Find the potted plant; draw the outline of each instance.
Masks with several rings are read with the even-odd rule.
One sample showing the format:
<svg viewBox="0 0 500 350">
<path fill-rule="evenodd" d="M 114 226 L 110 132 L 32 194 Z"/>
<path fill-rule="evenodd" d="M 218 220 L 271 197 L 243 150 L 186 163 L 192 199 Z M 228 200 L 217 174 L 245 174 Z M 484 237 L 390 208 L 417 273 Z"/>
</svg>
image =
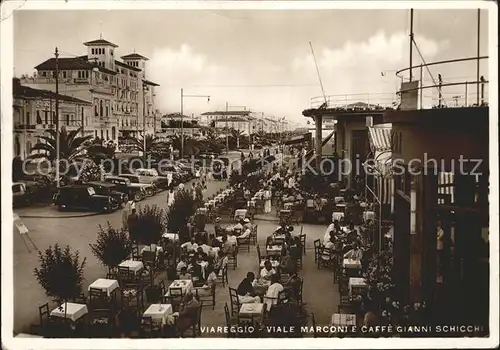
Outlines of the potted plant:
<svg viewBox="0 0 500 350">
<path fill-rule="evenodd" d="M 116 229 L 111 226 L 108 221 L 108 228 L 103 228 L 100 224 L 97 236 L 97 242 L 94 244 L 89 244 L 91 250 L 98 260 L 111 271 L 115 269 L 122 261 L 126 260 L 131 253 L 132 249 L 132 243 L 128 236 L 127 232 L 123 228 Z"/>
<path fill-rule="evenodd" d="M 185 241 L 189 240 L 188 234 L 186 226 L 190 217 L 194 214 L 196 209 L 196 205 L 195 201 L 192 196 L 193 195 L 184 189 L 178 191 L 175 196 L 175 199 L 171 206 L 170 206 L 166 215 L 168 232 L 179 233 L 179 237 L 181 241 Z"/>
<path fill-rule="evenodd" d="M 46 295 L 48 296 L 61 307 L 69 301 L 77 298 L 80 294 L 82 290 L 83 278 L 83 270 L 86 263 L 86 258 L 80 261 L 79 251 L 72 253 L 68 245 L 63 249 L 57 243 L 54 247 L 50 246 L 43 252 L 39 251 L 39 257 L 40 267 L 34 269 L 34 273 L 38 282 L 45 291 Z"/>
</svg>

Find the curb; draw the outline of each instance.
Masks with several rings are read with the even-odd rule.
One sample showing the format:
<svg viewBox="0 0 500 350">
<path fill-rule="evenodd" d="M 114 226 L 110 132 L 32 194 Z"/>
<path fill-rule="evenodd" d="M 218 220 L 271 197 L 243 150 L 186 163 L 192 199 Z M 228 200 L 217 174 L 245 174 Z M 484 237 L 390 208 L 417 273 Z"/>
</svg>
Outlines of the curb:
<svg viewBox="0 0 500 350">
<path fill-rule="evenodd" d="M 57 219 L 74 218 L 89 217 L 99 215 L 103 215 L 103 213 L 97 212 L 95 213 L 91 213 L 76 215 L 78 214 L 73 215 L 63 216 L 53 216 L 33 215 L 19 215 L 20 218 L 31 218 L 50 219 Z"/>
</svg>

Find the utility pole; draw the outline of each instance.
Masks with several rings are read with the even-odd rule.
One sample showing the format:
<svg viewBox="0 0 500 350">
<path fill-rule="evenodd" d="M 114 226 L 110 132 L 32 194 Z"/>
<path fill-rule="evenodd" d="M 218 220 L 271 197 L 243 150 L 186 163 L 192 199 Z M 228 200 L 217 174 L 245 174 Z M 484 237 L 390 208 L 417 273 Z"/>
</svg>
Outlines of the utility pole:
<svg viewBox="0 0 500 350">
<path fill-rule="evenodd" d="M 226 102 L 225 116 L 226 122 L 226 152 L 229 153 L 229 137 L 228 120 L 228 102 Z"/>
<path fill-rule="evenodd" d="M 144 163 L 146 163 L 146 117 L 146 98 L 145 94 L 147 87 L 143 81 L 143 83 L 143 108 L 143 153 Z"/>
<path fill-rule="evenodd" d="M 180 111 L 181 117 L 180 115 L 181 125 L 181 146 L 180 155 L 181 159 L 183 159 L 184 153 L 184 139 L 183 120 L 183 88 L 181 88 L 181 106 Z"/>
<path fill-rule="evenodd" d="M 480 23 L 481 11 L 479 8 L 477 11 L 477 68 L 476 66 L 477 70 L 476 72 L 477 76 L 476 82 L 477 80 L 477 96 L 476 101 L 478 107 L 480 104 L 480 75 L 480 58 L 479 60 L 480 54 Z"/>
<path fill-rule="evenodd" d="M 412 62 L 413 42 L 414 37 L 413 28 L 413 17 L 414 11 L 412 8 L 410 11 L 410 44 L 409 61 L 410 59 L 409 66 L 409 80 L 411 83 L 413 78 L 412 69 Z"/>
<path fill-rule="evenodd" d="M 59 81 L 58 77 L 59 73 L 58 60 L 59 54 L 57 46 L 55 49 L 55 95 L 56 93 L 55 100 L 55 110 L 56 108 L 55 114 L 56 144 L 56 185 L 58 189 L 60 186 L 59 161 L 60 163 L 60 140 L 59 135 L 60 137 L 59 124 Z"/>
</svg>

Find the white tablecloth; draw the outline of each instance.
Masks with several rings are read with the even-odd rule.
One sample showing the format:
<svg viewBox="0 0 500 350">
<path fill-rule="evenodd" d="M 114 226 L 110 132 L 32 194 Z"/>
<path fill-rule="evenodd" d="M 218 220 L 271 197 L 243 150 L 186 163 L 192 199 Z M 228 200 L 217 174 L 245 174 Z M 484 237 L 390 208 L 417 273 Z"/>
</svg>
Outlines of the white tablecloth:
<svg viewBox="0 0 500 350">
<path fill-rule="evenodd" d="M 154 322 L 161 322 L 163 326 L 164 325 L 167 324 L 167 317 L 173 313 L 172 306 L 171 304 L 151 304 L 148 308 L 144 313 L 143 316 L 146 317 L 151 317 Z"/>
<path fill-rule="evenodd" d="M 361 268 L 361 262 L 358 260 L 348 259 L 344 259 L 343 262 L 343 266 L 346 268 L 352 268 L 354 269 Z"/>
<path fill-rule="evenodd" d="M 50 313 L 51 316 L 63 318 L 65 317 L 73 322 L 76 321 L 83 316 L 88 313 L 87 305 L 68 302 L 68 303 L 63 304 L 61 308 L 57 307 Z"/>
<path fill-rule="evenodd" d="M 270 260 L 271 264 L 273 268 L 277 268 L 280 264 L 281 263 L 277 260 Z M 262 269 L 265 265 L 265 261 L 266 261 L 264 258 L 263 260 L 261 260 L 260 266 Z"/>
<path fill-rule="evenodd" d="M 146 246 L 141 250 L 141 254 L 142 254 L 146 251 L 151 251 L 151 246 L 148 245 Z M 156 253 L 157 254 L 163 251 L 163 248 L 161 246 L 157 246 L 154 248 Z"/>
<path fill-rule="evenodd" d="M 247 213 L 247 209 L 237 209 L 235 212 L 234 218 L 236 219 L 239 218 L 243 218 L 241 219 L 245 218 L 245 217 Z"/>
<path fill-rule="evenodd" d="M 108 279 L 104 279 L 100 278 L 95 281 L 87 288 L 89 292 L 91 288 L 98 289 L 99 289 L 106 292 L 108 296 L 111 296 L 111 293 L 118 288 L 119 288 L 119 284 L 117 280 Z"/>
<path fill-rule="evenodd" d="M 256 317 L 262 315 L 263 311 L 263 308 L 264 304 L 260 303 L 245 303 L 247 304 L 242 304 L 239 312 L 239 316 L 242 317 Z"/>
<path fill-rule="evenodd" d="M 363 212 L 363 219 L 366 220 L 374 220 L 375 216 L 375 213 L 372 211 L 367 211 Z"/>
<path fill-rule="evenodd" d="M 352 288 L 363 288 L 368 287 L 364 278 L 357 278 L 351 277 L 349 280 L 349 285 L 348 283 L 349 288 L 349 292 L 351 295 L 352 291 Z"/>
<path fill-rule="evenodd" d="M 344 202 L 344 197 L 336 197 L 335 196 L 334 201 L 336 204 Z"/>
<path fill-rule="evenodd" d="M 344 213 L 342 212 L 333 212 L 332 215 L 332 222 L 336 220 L 340 220 L 339 221 L 344 217 Z"/>
<path fill-rule="evenodd" d="M 281 254 L 282 248 L 282 246 L 275 245 L 270 247 L 268 246 L 266 247 L 266 251 L 268 255 L 273 254 L 273 255 L 280 254 Z"/>
<path fill-rule="evenodd" d="M 332 315 L 331 321 L 331 325 L 336 326 L 355 326 L 356 324 L 356 315 L 352 314 L 340 314 L 336 313 Z"/>
<path fill-rule="evenodd" d="M 126 260 L 119 264 L 119 267 L 127 267 L 132 271 L 137 274 L 137 272 L 138 272 L 144 268 L 144 266 L 142 262 L 140 261 L 130 260 Z"/>
<path fill-rule="evenodd" d="M 166 296 L 169 296 L 170 294 L 170 288 L 182 288 L 183 295 L 184 294 L 193 290 L 193 284 L 192 280 L 174 280 L 168 288 L 168 290 Z"/>
<path fill-rule="evenodd" d="M 227 237 L 229 242 L 235 245 L 237 245 L 237 237 L 232 235 L 228 235 Z M 222 236 L 218 236 L 217 239 L 218 240 L 221 242 L 222 242 Z"/>
<path fill-rule="evenodd" d="M 179 241 L 179 235 L 176 233 L 164 233 L 162 236 L 162 237 L 170 239 L 170 240 L 176 242 L 174 241 Z"/>
</svg>

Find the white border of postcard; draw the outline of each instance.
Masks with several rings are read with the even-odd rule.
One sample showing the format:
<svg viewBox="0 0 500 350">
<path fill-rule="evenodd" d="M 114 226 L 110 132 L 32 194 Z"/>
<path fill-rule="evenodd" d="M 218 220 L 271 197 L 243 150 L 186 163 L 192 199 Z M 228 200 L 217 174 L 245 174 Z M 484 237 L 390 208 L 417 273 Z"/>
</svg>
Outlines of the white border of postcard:
<svg viewBox="0 0 500 350">
<path fill-rule="evenodd" d="M 496 3 L 489 1 L 345 1 L 166 1 L 137 0 L 133 1 L 78 0 L 57 0 L 53 1 L 33 0 L 9 0 L 1 3 L 2 22 L 0 31 L 1 35 L 1 107 L 1 121 L 2 228 L 6 228 L 2 237 L 2 346 L 8 349 L 135 349 L 139 348 L 160 349 L 164 348 L 179 349 L 193 348 L 202 349 L 229 349 L 240 348 L 244 349 L 261 348 L 265 349 L 324 348 L 454 348 L 458 346 L 462 348 L 485 348 L 499 346 L 498 327 L 499 308 L 498 301 L 499 282 L 498 277 L 498 202 L 498 136 L 497 131 L 498 99 L 498 15 Z M 288 9 L 361 9 L 359 8 L 376 9 L 432 9 L 445 8 L 483 9 L 488 10 L 489 36 L 490 156 L 490 328 L 491 334 L 489 338 L 392 338 L 384 339 L 362 338 L 307 338 L 271 339 L 267 338 L 245 339 L 204 338 L 192 339 L 160 339 L 156 340 L 136 339 L 29 339 L 13 338 L 13 261 L 12 257 L 13 247 L 11 229 L 13 216 L 11 190 L 12 128 L 12 98 L 13 50 L 13 16 L 11 12 L 37 9 L 52 10 L 74 10 L 175 9 L 249 10 Z"/>
</svg>

